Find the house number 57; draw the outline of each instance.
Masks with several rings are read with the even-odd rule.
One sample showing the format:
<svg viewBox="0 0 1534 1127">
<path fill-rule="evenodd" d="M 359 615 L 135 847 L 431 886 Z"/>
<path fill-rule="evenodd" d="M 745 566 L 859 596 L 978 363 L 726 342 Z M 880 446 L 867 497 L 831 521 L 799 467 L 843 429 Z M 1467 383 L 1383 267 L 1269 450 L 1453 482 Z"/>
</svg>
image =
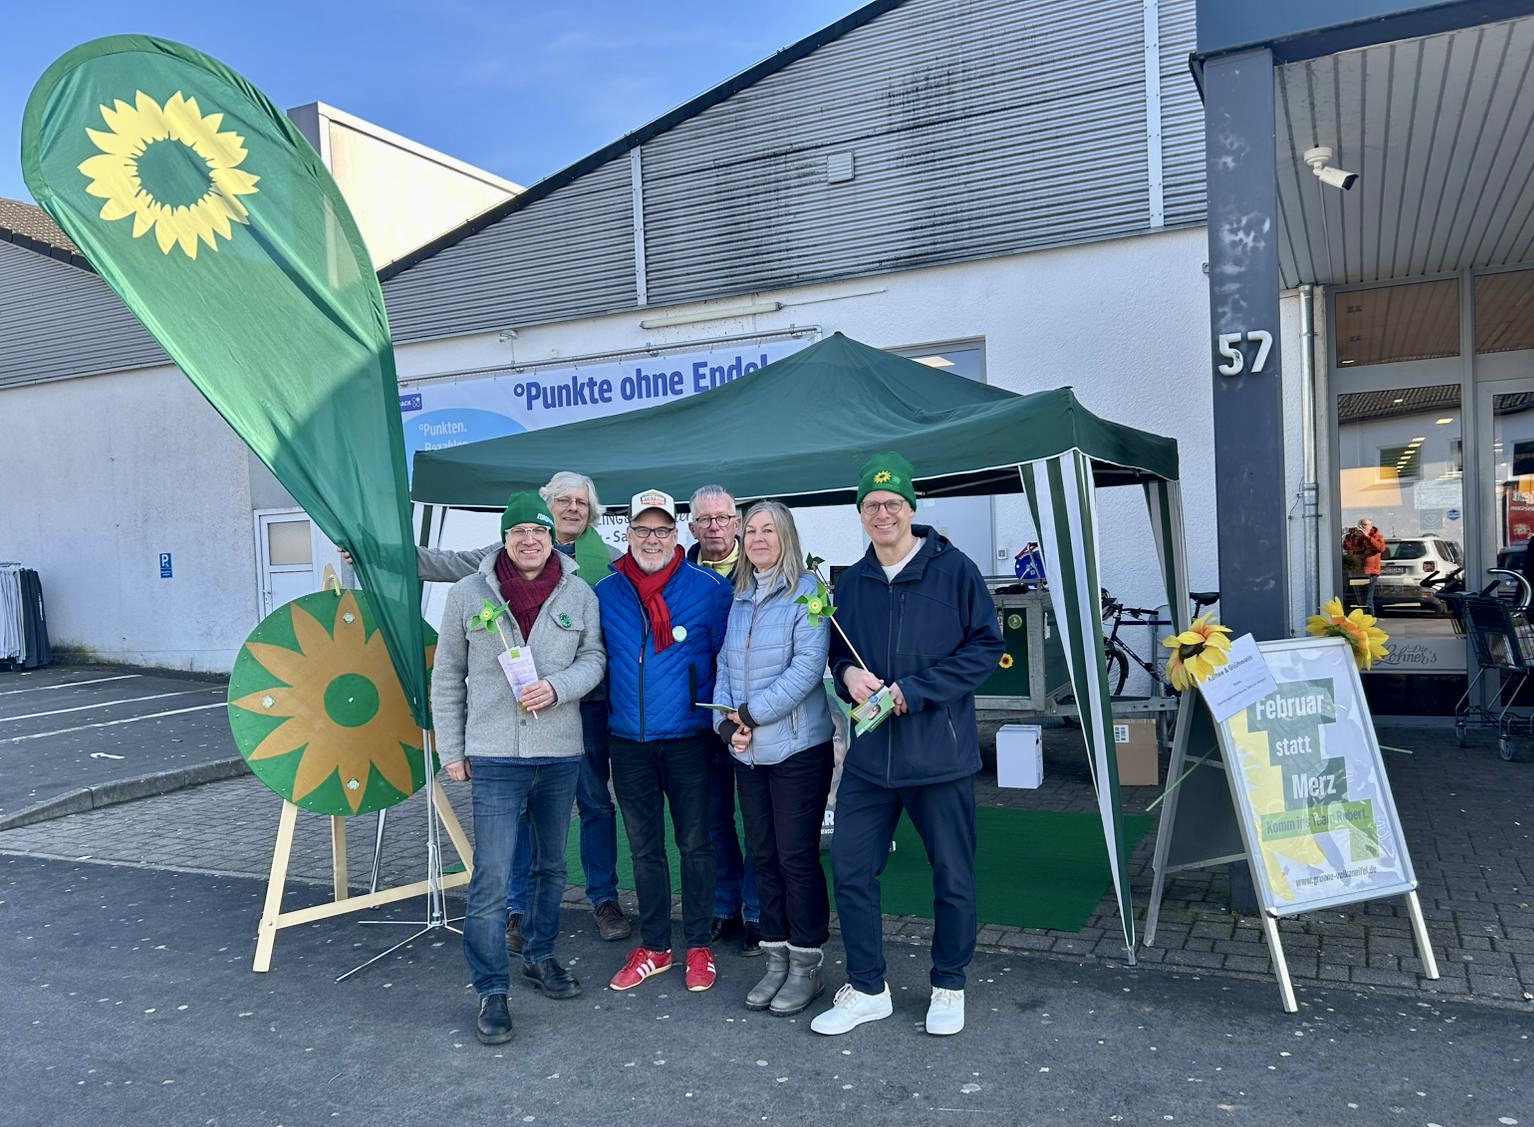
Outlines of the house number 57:
<svg viewBox="0 0 1534 1127">
<path fill-rule="evenodd" d="M 1225 361 L 1217 366 L 1217 371 L 1224 376 L 1241 375 L 1245 367 L 1245 357 L 1238 344 L 1243 340 L 1257 344 L 1258 348 L 1250 370 L 1252 374 L 1262 373 L 1272 342 L 1272 334 L 1264 330 L 1251 330 L 1244 332 L 1220 334 L 1217 339 L 1218 351 Z"/>
</svg>

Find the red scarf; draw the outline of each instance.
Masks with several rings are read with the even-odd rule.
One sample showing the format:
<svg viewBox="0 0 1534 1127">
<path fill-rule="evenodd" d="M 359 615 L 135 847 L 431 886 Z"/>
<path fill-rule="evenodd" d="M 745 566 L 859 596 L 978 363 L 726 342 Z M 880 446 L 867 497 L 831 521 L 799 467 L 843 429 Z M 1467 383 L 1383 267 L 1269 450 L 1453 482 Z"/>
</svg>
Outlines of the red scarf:
<svg viewBox="0 0 1534 1127">
<path fill-rule="evenodd" d="M 656 653 L 661 652 L 674 642 L 669 608 L 664 598 L 663 589 L 683 563 L 684 553 L 678 545 L 670 563 L 656 573 L 646 573 L 630 553 L 626 553 L 613 564 L 614 569 L 628 578 L 635 586 L 642 606 L 649 615 Z"/>
<path fill-rule="evenodd" d="M 542 571 L 531 579 L 523 578 L 503 548 L 497 553 L 495 569 L 501 592 L 520 629 L 524 641 L 528 640 L 538 614 L 562 577 L 563 569 L 557 553 L 552 553 Z"/>
</svg>

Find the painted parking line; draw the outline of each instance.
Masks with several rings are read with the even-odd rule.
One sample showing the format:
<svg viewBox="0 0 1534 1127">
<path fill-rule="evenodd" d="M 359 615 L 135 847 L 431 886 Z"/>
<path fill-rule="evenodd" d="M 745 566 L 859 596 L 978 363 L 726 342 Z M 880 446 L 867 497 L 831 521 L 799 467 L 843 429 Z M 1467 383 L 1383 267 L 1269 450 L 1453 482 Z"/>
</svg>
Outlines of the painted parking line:
<svg viewBox="0 0 1534 1127">
<path fill-rule="evenodd" d="M 120 705 L 187 695 L 210 691 L 204 689 L 154 694 L 138 697 L 102 701 L 92 704 L 21 715 L 0 717 L 0 723 L 27 720 L 81 711 L 97 709 Z"/>
<path fill-rule="evenodd" d="M 82 725 L 58 730 L 0 739 L 0 744 L 7 744 L 94 729 L 133 723 L 145 720 L 196 712 L 216 708 L 228 708 L 226 701 L 210 704 L 121 719 Z"/>
<path fill-rule="evenodd" d="M 78 681 L 67 681 L 18 689 L 0 691 L 0 696 L 5 696 L 42 691 L 48 691 L 129 679 L 136 679 L 142 676 L 138 674 L 129 674 Z"/>
</svg>

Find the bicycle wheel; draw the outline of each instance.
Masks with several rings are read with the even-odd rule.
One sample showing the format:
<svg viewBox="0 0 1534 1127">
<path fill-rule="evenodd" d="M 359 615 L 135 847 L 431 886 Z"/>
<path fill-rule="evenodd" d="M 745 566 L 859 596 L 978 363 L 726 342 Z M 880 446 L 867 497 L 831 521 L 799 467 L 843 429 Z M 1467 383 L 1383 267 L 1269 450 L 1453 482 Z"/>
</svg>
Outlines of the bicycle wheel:
<svg viewBox="0 0 1534 1127">
<path fill-rule="evenodd" d="M 1117 649 L 1110 649 L 1105 652 L 1105 668 L 1110 696 L 1117 696 L 1121 695 L 1128 678 L 1128 661 L 1125 655 Z"/>
</svg>

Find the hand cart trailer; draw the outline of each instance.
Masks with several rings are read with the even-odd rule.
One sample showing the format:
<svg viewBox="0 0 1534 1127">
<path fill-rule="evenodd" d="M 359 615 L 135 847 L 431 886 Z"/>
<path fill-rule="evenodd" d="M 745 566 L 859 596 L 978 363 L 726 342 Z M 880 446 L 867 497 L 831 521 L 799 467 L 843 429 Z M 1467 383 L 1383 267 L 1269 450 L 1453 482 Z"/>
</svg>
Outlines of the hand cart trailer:
<svg viewBox="0 0 1534 1127">
<path fill-rule="evenodd" d="M 1439 595 L 1448 607 L 1455 632 L 1469 641 L 1478 669 L 1455 708 L 1456 741 L 1464 747 L 1466 729 L 1471 726 L 1496 727 L 1500 758 L 1510 761 L 1517 757 L 1517 739 L 1534 740 L 1534 716 L 1526 710 L 1515 710 L 1514 701 L 1534 670 L 1534 629 L 1528 618 L 1531 587 L 1522 574 L 1504 569 L 1488 569 L 1499 580 L 1481 593 L 1453 592 Z M 1475 691 L 1489 670 L 1497 673 L 1498 684 L 1485 704 Z M 1491 592 L 1506 588 L 1511 580 L 1519 593 L 1513 599 Z"/>
</svg>

